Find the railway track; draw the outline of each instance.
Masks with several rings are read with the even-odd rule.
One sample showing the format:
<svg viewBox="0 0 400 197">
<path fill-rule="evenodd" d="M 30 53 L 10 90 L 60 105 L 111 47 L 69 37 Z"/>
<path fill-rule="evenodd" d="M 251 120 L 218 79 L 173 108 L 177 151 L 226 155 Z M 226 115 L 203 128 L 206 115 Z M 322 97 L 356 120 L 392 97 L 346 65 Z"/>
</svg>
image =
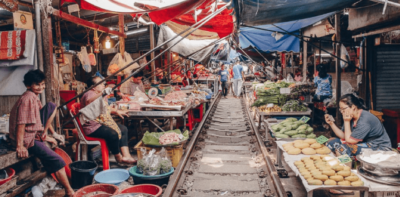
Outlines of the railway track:
<svg viewBox="0 0 400 197">
<path fill-rule="evenodd" d="M 258 197 L 276 196 L 283 197 L 287 196 L 279 179 L 276 174 L 276 171 L 271 161 L 266 154 L 268 154 L 264 146 L 260 134 L 256 132 L 256 128 L 246 105 L 244 99 L 233 99 L 235 98 L 222 99 L 219 95 L 211 105 L 210 109 L 206 112 L 205 117 L 194 132 L 191 140 L 186 148 L 186 152 L 170 181 L 164 193 L 163 197 L 213 197 L 220 196 L 229 197 L 233 196 Z"/>
</svg>

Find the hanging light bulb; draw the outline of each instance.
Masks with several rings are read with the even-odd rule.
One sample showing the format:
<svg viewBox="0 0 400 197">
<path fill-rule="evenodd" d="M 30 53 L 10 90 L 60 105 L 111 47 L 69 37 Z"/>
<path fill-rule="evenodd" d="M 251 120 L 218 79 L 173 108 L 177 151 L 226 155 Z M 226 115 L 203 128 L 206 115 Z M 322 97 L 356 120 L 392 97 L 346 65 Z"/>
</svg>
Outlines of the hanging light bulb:
<svg viewBox="0 0 400 197">
<path fill-rule="evenodd" d="M 106 49 L 110 49 L 111 47 L 110 37 L 108 35 L 106 38 L 105 47 Z"/>
</svg>

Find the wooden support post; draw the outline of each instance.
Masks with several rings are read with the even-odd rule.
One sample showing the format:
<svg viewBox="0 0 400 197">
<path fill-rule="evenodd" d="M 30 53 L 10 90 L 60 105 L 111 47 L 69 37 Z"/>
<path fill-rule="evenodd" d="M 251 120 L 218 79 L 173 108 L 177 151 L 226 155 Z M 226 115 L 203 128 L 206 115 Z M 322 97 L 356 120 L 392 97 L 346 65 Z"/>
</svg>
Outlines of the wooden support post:
<svg viewBox="0 0 400 197">
<path fill-rule="evenodd" d="M 154 48 L 155 39 L 154 36 L 154 25 L 152 24 L 151 23 L 149 27 L 150 29 L 150 50 L 153 50 Z M 151 63 L 151 67 L 153 78 L 153 82 L 156 82 L 157 79 L 155 65 L 155 61 L 154 61 L 152 62 Z M 155 54 L 153 51 L 151 54 L 151 59 L 154 59 L 155 55 Z"/>
<path fill-rule="evenodd" d="M 307 54 L 308 56 L 307 51 L 307 43 L 305 39 L 303 42 L 303 82 L 306 81 L 307 75 Z"/>
<path fill-rule="evenodd" d="M 125 47 L 125 38 L 123 37 L 119 37 L 119 41 L 120 53 L 124 59 Z M 119 14 L 119 32 L 122 34 L 124 34 L 124 16 L 123 14 Z"/>
<path fill-rule="evenodd" d="M 43 64 L 44 72 L 46 77 L 45 84 L 46 85 L 45 89 L 45 93 L 46 103 L 53 102 L 58 106 L 60 103 L 59 85 L 58 80 L 58 69 L 55 64 L 54 66 L 53 46 L 52 21 L 51 16 L 46 16 L 41 12 L 42 23 L 43 47 L 43 56 L 44 56 L 43 60 L 44 66 Z M 60 114 L 56 113 L 55 122 L 55 130 L 60 134 L 60 122 L 59 115 Z"/>
<path fill-rule="evenodd" d="M 336 59 L 336 101 L 337 105 L 336 116 L 336 123 L 339 127 L 341 124 L 342 120 L 341 115 L 339 109 L 339 102 L 341 95 L 341 72 L 340 59 L 341 53 L 340 49 L 341 47 L 340 43 L 341 39 L 340 34 L 341 34 L 340 25 L 341 21 L 340 20 L 340 14 L 335 14 L 335 21 L 336 41 L 336 51 L 335 55 L 339 58 Z"/>
</svg>

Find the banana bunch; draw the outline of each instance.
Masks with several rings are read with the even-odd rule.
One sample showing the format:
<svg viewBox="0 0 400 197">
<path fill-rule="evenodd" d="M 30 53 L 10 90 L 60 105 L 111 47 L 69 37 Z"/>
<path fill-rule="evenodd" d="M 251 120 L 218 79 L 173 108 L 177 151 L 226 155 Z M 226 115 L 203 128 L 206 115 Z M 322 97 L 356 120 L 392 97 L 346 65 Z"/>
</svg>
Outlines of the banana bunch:
<svg viewBox="0 0 400 197">
<path fill-rule="evenodd" d="M 268 107 L 266 105 L 258 107 L 259 111 L 264 112 L 281 112 L 282 110 L 279 106 L 275 105 L 272 107 Z"/>
</svg>

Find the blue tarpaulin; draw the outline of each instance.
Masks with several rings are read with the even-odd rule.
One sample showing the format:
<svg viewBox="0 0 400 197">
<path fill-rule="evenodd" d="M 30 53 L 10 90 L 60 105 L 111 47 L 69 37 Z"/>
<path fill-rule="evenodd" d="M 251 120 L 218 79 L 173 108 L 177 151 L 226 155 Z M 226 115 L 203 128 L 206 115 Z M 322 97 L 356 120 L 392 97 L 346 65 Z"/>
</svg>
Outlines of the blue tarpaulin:
<svg viewBox="0 0 400 197">
<path fill-rule="evenodd" d="M 300 52 L 300 41 L 297 37 L 286 34 L 282 34 L 274 32 L 251 28 L 249 27 L 241 27 L 239 36 L 240 44 L 240 48 L 247 48 L 251 46 L 255 47 L 259 50 L 266 52 L 283 51 L 287 51 Z M 330 16 L 334 14 L 333 12 L 330 13 L 310 18 L 299 20 L 274 24 L 277 26 L 289 32 L 294 34 L 299 35 L 299 29 L 309 26 Z M 263 25 L 255 27 L 280 32 L 284 32 L 284 31 L 272 25 Z"/>
<path fill-rule="evenodd" d="M 297 20 L 316 16 L 330 12 L 341 10 L 349 6 L 358 0 L 239 0 L 233 0 L 236 14 L 237 18 L 238 25 L 243 24 L 249 26 L 264 25 L 284 22 Z"/>
</svg>

